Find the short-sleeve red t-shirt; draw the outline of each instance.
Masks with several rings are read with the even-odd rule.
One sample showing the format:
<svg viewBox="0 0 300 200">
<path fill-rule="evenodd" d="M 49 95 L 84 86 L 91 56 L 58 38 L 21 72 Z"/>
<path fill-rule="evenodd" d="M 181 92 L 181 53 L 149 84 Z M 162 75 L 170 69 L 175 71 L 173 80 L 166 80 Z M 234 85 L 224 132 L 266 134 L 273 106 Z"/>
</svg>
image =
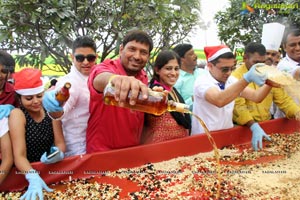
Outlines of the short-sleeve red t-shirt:
<svg viewBox="0 0 300 200">
<path fill-rule="evenodd" d="M 93 87 L 93 79 L 99 74 L 103 72 L 108 72 L 120 75 L 127 75 L 121 63 L 120 59 L 112 60 L 109 59 L 95 66 L 89 77 L 88 84 L 90 92 L 90 106 L 89 104 L 90 117 L 88 121 L 87 134 L 87 153 L 97 152 L 134 146 L 140 144 L 140 139 L 143 127 L 144 119 L 144 113 L 128 109 L 104 104 L 103 99 L 103 94 L 96 91 Z M 147 84 L 148 80 L 147 76 L 144 70 L 143 70 L 134 77 Z"/>
<path fill-rule="evenodd" d="M 19 104 L 16 98 L 15 91 L 12 84 L 8 82 L 6 82 L 3 89 L 2 93 L 0 95 L 0 105 L 7 104 L 14 105 L 12 106 L 18 107 L 19 105 Z"/>
</svg>

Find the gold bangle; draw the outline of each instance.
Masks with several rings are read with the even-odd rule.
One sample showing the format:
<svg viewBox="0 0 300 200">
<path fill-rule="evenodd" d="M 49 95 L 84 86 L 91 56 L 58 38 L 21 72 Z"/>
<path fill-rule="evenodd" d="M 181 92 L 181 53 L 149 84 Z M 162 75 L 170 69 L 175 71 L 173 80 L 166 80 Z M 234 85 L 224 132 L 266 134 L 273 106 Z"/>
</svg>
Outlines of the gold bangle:
<svg viewBox="0 0 300 200">
<path fill-rule="evenodd" d="M 113 75 L 109 77 L 108 83 L 112 83 L 110 82 L 117 76 L 119 75 L 113 74 Z"/>
</svg>

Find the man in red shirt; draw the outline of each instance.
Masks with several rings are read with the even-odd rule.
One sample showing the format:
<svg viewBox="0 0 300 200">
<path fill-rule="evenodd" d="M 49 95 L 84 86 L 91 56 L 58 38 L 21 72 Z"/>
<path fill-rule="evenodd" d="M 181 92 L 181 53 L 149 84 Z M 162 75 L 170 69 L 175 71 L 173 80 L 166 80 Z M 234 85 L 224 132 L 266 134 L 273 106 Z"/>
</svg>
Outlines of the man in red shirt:
<svg viewBox="0 0 300 200">
<path fill-rule="evenodd" d="M 4 51 L 0 51 L 0 120 L 4 117 L 8 117 L 8 116 L 10 112 L 14 107 L 18 106 L 18 102 L 15 97 L 15 92 L 12 84 L 8 82 L 8 79 L 13 72 L 14 72 L 15 66 L 15 62 L 12 56 L 6 52 Z"/>
<path fill-rule="evenodd" d="M 18 102 L 15 97 L 15 92 L 12 84 L 7 81 L 10 76 L 14 71 L 15 65 L 15 61 L 11 55 L 4 51 L 0 51 L 0 149 L 1 157 L 0 161 L 1 161 L 0 167 L 2 172 L 4 172 L 0 174 L 0 184 L 3 182 L 9 173 L 11 168 L 13 165 L 13 154 L 10 136 L 8 132 L 9 130 L 7 117 L 9 116 L 10 112 L 14 107 L 14 106 L 18 106 Z"/>
<path fill-rule="evenodd" d="M 103 151 L 133 146 L 140 144 L 140 138 L 144 121 L 144 113 L 127 109 L 121 107 L 130 91 L 131 94 L 130 101 L 130 105 L 134 105 L 140 91 L 146 100 L 148 93 L 148 89 L 147 85 L 148 81 L 146 73 L 143 69 L 148 61 L 153 46 L 153 42 L 149 35 L 146 32 L 138 30 L 134 30 L 127 33 L 123 40 L 122 44 L 120 45 L 119 58 L 115 60 L 107 60 L 95 66 L 89 77 L 88 84 L 90 92 L 90 104 L 89 108 L 90 112 L 90 117 L 88 122 L 87 135 L 87 153 Z M 109 81 L 115 88 L 115 98 L 119 103 L 120 107 L 105 105 L 103 99 L 103 91 Z"/>
</svg>

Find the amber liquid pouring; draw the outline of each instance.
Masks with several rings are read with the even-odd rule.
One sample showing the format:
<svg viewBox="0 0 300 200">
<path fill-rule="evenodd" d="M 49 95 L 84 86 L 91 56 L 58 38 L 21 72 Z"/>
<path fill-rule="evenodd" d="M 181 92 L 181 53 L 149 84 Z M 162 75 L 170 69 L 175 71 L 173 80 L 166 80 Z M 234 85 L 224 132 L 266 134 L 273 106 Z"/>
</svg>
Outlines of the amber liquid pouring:
<svg viewBox="0 0 300 200">
<path fill-rule="evenodd" d="M 206 125 L 202 119 L 198 116 L 191 112 L 188 113 L 192 115 L 199 121 L 199 122 L 204 129 L 209 141 L 211 144 L 214 150 L 214 155 L 216 160 L 217 166 L 217 192 L 216 199 L 219 199 L 220 195 L 220 191 L 221 175 L 220 160 L 220 156 L 219 151 L 216 144 L 209 131 Z"/>
<path fill-rule="evenodd" d="M 165 112 L 168 108 L 167 104 L 163 103 L 166 101 L 149 96 L 149 98 L 147 101 L 143 100 L 139 97 L 137 100 L 136 104 L 133 106 L 129 104 L 129 97 L 124 104 L 123 107 L 141 111 L 143 112 L 150 113 L 156 115 L 160 115 Z M 191 111 L 187 110 L 183 110 L 184 113 L 187 113 L 193 115 L 199 122 L 204 129 L 207 136 L 214 150 L 214 154 L 216 161 L 217 165 L 217 193 L 216 198 L 218 199 L 220 195 L 221 172 L 220 171 L 220 157 L 218 149 L 215 142 L 203 120 L 198 116 L 192 113 Z M 111 105 L 118 106 L 119 102 L 115 100 L 114 96 L 111 94 L 107 93 L 104 97 L 104 103 L 108 105 Z"/>
</svg>

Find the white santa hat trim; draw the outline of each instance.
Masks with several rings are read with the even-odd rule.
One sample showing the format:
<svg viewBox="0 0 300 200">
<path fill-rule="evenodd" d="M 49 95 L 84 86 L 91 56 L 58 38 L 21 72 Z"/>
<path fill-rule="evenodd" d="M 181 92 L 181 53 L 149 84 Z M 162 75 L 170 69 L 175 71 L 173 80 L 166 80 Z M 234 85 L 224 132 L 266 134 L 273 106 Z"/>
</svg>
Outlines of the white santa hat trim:
<svg viewBox="0 0 300 200">
<path fill-rule="evenodd" d="M 32 88 L 24 89 L 16 90 L 15 92 L 21 95 L 33 95 L 38 94 L 44 92 L 44 86 L 39 86 L 41 87 Z"/>
</svg>

